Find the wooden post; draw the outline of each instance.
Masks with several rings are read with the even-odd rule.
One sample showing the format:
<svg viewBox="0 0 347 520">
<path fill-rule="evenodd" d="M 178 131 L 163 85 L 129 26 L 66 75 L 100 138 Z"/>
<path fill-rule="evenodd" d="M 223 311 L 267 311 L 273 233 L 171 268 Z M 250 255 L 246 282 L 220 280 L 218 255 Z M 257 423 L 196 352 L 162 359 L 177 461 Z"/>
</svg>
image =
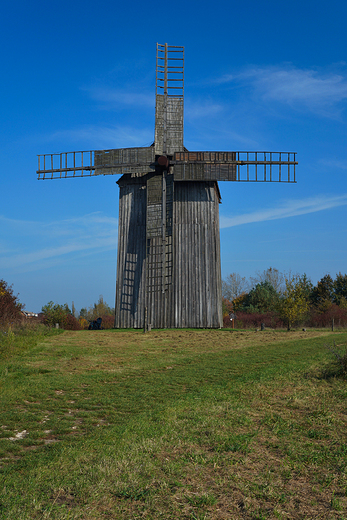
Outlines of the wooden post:
<svg viewBox="0 0 347 520">
<path fill-rule="evenodd" d="M 145 306 L 144 313 L 144 333 L 146 333 L 147 329 L 147 306 Z"/>
<path fill-rule="evenodd" d="M 332 318 L 332 331 L 334 331 L 334 318 Z"/>
</svg>

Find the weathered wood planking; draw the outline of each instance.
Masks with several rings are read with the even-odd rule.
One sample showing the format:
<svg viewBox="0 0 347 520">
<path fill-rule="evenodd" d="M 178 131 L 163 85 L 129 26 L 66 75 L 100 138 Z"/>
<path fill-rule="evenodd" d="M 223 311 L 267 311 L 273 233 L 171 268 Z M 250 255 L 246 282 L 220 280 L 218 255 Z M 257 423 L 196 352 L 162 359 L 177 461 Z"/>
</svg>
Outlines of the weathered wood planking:
<svg viewBox="0 0 347 520">
<path fill-rule="evenodd" d="M 145 238 L 146 234 L 146 181 L 141 178 L 129 180 L 129 176 L 123 176 L 118 182 L 120 188 L 119 205 L 118 247 L 117 260 L 116 306 L 115 328 L 143 328 L 145 292 L 146 272 L 145 266 L 146 250 Z"/>
<path fill-rule="evenodd" d="M 184 150 L 183 139 L 183 98 L 169 97 L 157 93 L 156 98 L 155 129 L 155 153 L 159 155 L 165 154 L 172 155 L 178 151 Z M 164 143 L 165 128 L 166 130 L 166 140 Z M 165 109 L 165 103 L 167 103 L 166 112 Z"/>
<path fill-rule="evenodd" d="M 213 182 L 175 182 L 174 195 L 173 247 L 174 251 L 174 267 L 173 272 L 175 303 L 175 326 L 179 327 L 208 328 L 219 328 L 222 324 L 221 293 L 220 245 L 219 226 L 219 200 L 218 193 Z"/>
<path fill-rule="evenodd" d="M 133 179 L 126 176 L 119 181 L 120 189 L 119 244 L 118 256 L 116 302 L 116 328 L 144 328 L 145 308 L 147 308 L 147 322 L 154 328 L 184 327 L 201 328 L 219 328 L 222 324 L 219 219 L 219 190 L 215 182 L 173 182 L 173 175 L 166 175 L 166 196 L 165 219 L 159 201 L 160 182 L 164 182 L 162 176 L 154 176 L 150 174 L 146 182 L 144 178 Z"/>
<path fill-rule="evenodd" d="M 151 170 L 150 166 L 155 160 L 155 155 L 154 146 L 148 147 L 126 148 L 121 149 L 99 150 L 94 152 L 94 166 L 98 175 L 119 174 L 125 174 L 129 173 L 136 174 L 138 176 L 147 174 Z"/>
</svg>

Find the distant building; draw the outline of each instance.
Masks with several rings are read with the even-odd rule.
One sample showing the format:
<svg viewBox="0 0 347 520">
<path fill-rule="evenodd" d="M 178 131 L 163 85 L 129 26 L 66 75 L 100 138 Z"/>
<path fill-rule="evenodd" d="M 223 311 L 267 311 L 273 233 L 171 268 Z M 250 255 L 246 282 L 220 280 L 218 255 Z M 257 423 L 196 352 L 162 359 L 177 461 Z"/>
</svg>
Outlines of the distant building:
<svg viewBox="0 0 347 520">
<path fill-rule="evenodd" d="M 22 310 L 21 312 L 24 317 L 28 319 L 33 318 L 38 318 L 38 313 L 35 313 Z"/>
</svg>

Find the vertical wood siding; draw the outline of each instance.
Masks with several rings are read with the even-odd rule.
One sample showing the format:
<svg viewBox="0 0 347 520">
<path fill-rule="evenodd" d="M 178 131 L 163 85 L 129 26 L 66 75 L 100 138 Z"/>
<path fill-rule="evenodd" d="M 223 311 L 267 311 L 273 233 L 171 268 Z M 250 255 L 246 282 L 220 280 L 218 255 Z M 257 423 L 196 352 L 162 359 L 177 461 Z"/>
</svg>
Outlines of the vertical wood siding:
<svg viewBox="0 0 347 520">
<path fill-rule="evenodd" d="M 116 301 L 116 328 L 143 328 L 146 306 L 148 322 L 153 328 L 183 327 L 200 328 L 219 328 L 222 324 L 219 222 L 219 192 L 215 182 L 173 182 L 173 175 L 167 175 L 165 180 L 160 176 L 144 178 L 132 178 L 125 176 L 117 182 L 120 186 L 120 201 Z M 166 185 L 166 204 L 162 205 L 159 194 L 163 181 Z M 163 227 L 163 210 L 165 217 Z M 148 225 L 146 237 L 146 220 Z"/>
<path fill-rule="evenodd" d="M 144 316 L 145 282 L 145 261 L 146 245 L 145 241 L 146 231 L 146 180 L 142 179 L 125 179 L 131 176 L 123 176 L 118 182 L 120 187 L 119 210 L 118 245 L 117 262 L 116 303 L 115 328 L 143 328 Z"/>
<path fill-rule="evenodd" d="M 221 293 L 220 245 L 219 224 L 219 198 L 214 182 L 175 182 L 174 200 L 173 225 L 174 270 L 173 274 L 175 313 L 175 327 L 210 328 L 219 328 L 222 324 Z"/>
</svg>

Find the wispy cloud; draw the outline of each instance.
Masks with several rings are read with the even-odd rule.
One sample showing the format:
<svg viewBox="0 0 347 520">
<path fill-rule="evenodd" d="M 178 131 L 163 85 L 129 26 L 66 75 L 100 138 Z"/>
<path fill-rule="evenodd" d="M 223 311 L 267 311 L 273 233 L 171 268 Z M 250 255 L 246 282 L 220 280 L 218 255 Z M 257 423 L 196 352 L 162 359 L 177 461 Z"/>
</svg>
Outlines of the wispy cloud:
<svg viewBox="0 0 347 520">
<path fill-rule="evenodd" d="M 321 211 L 341 206 L 347 205 L 347 194 L 344 195 L 331 197 L 327 197 L 323 195 L 311 198 L 295 200 L 285 201 L 283 203 L 272 208 L 263 209 L 241 215 L 230 217 L 221 216 L 220 221 L 220 228 L 227 228 L 246 224 L 267 221 L 287 218 Z"/>
<path fill-rule="evenodd" d="M 198 118 L 205 118 L 209 116 L 214 116 L 220 114 L 224 109 L 223 105 L 213 100 L 206 100 L 200 101 L 196 99 L 188 97 L 185 101 L 185 116 L 190 120 Z"/>
<path fill-rule="evenodd" d="M 28 222 L 0 217 L 0 221 L 6 230 L 9 243 L 13 233 L 18 243 L 18 237 L 25 236 L 25 240 L 21 238 L 19 246 L 13 247 L 9 246 L 1 252 L 0 261 L 0 269 L 16 269 L 20 268 L 21 272 L 41 269 L 47 267 L 47 259 L 54 262 L 72 254 L 86 255 L 95 252 L 116 249 L 118 220 L 105 216 L 100 213 L 92 213 L 82 217 L 48 222 Z"/>
<path fill-rule="evenodd" d="M 276 101 L 287 104 L 294 108 L 304 108 L 324 116 L 337 116 L 339 109 L 339 104 L 347 100 L 347 75 L 345 71 L 337 73 L 320 71 L 313 69 L 300 69 L 290 65 L 282 65 L 284 66 L 250 67 L 236 74 L 225 75 L 215 80 L 217 84 L 239 83 L 251 86 L 256 94 L 265 101 Z"/>
<path fill-rule="evenodd" d="M 347 170 L 347 160 L 329 159 L 322 159 L 318 162 L 321 164 L 330 168 L 330 169 L 333 168 L 341 170 Z"/>
</svg>

